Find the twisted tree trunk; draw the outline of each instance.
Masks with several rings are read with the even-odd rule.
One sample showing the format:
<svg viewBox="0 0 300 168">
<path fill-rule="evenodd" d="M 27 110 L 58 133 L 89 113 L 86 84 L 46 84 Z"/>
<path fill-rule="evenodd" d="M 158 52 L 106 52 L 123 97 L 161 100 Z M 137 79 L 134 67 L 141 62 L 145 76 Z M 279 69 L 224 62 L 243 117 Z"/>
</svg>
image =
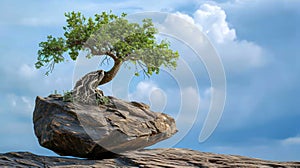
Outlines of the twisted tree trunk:
<svg viewBox="0 0 300 168">
<path fill-rule="evenodd" d="M 77 81 L 73 89 L 72 94 L 74 101 L 83 103 L 88 104 L 97 104 L 97 98 L 99 98 L 103 96 L 103 93 L 98 89 L 97 88 L 104 77 L 104 71 L 102 70 L 97 70 L 99 71 L 94 71 L 87 74 Z"/>
<path fill-rule="evenodd" d="M 103 92 L 97 88 L 99 86 L 109 82 L 115 77 L 120 68 L 122 64 L 122 60 L 118 59 L 114 56 L 113 55 L 109 57 L 112 57 L 114 60 L 114 66 L 108 71 L 99 70 L 91 72 L 82 77 L 81 79 L 77 81 L 73 89 L 72 94 L 73 97 L 76 102 L 79 102 L 87 104 L 98 104 L 100 99 L 103 95 Z"/>
</svg>

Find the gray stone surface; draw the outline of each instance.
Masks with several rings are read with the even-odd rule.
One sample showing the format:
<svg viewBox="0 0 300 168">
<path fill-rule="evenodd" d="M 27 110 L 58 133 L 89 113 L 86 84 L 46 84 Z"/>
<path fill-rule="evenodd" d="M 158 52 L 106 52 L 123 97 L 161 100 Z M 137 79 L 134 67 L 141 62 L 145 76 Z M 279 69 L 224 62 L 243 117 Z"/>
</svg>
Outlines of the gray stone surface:
<svg viewBox="0 0 300 168">
<path fill-rule="evenodd" d="M 283 168 L 286 167 L 295 168 L 300 167 L 300 162 L 276 162 L 238 156 L 214 154 L 210 153 L 206 153 L 184 149 L 153 149 L 151 150 L 144 150 L 127 152 L 120 156 L 112 159 L 92 160 L 57 157 L 38 156 L 30 153 L 12 153 L 0 154 L 0 167 L 17 167 L 21 168 L 34 167 L 46 168 L 44 167 L 67 168 L 104 168 L 127 167 L 134 167 L 157 168 L 163 167 L 166 168 L 177 168 L 200 167 L 207 167 L 212 168 L 216 167 L 231 168 L 270 168 L 279 167 Z"/>
<path fill-rule="evenodd" d="M 40 145 L 53 151 L 62 156 L 73 156 L 85 158 L 109 158 L 114 156 L 114 153 L 118 153 L 128 151 L 140 149 L 154 144 L 170 137 L 177 132 L 174 119 L 165 114 L 150 111 L 148 106 L 142 103 L 132 102 L 127 102 L 113 97 L 109 97 L 109 104 L 105 105 L 91 105 L 68 102 L 63 102 L 61 95 L 52 95 L 46 98 L 36 97 L 36 104 L 33 116 L 34 128 L 35 133 L 38 138 Z"/>
</svg>

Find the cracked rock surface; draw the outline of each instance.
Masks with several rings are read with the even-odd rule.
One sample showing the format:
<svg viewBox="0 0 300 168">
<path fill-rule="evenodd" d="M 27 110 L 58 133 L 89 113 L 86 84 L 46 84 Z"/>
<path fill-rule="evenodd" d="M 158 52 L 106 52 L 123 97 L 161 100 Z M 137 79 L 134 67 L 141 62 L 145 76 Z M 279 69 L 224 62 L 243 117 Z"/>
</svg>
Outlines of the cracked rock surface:
<svg viewBox="0 0 300 168">
<path fill-rule="evenodd" d="M 154 112 L 150 111 L 149 106 L 142 103 L 134 102 L 128 102 L 112 97 L 108 97 L 110 102 L 106 105 L 92 105 L 68 102 L 64 102 L 62 96 L 58 95 L 51 95 L 45 98 L 39 97 L 36 98 L 36 104 L 33 116 L 34 130 L 40 145 L 53 151 L 62 156 L 71 156 L 96 159 L 114 157 L 114 155 L 123 152 L 141 149 L 154 144 L 170 137 L 177 132 L 174 119 L 167 115 L 162 113 Z"/>
<path fill-rule="evenodd" d="M 0 167 L 6 166 L 11 167 L 27 168 L 28 167 L 39 167 L 74 168 L 72 167 L 81 168 L 104 168 L 127 167 L 134 167 L 157 168 L 163 167 L 164 168 L 177 168 L 200 167 L 205 167 L 212 168 L 216 167 L 229 168 L 275 168 L 273 167 L 282 168 L 295 168 L 300 167 L 300 162 L 276 162 L 238 156 L 207 153 L 192 150 L 171 148 L 172 149 L 154 149 L 134 151 L 126 152 L 116 158 L 96 160 L 89 160 L 72 158 L 54 157 L 40 156 L 25 152 L 0 154 Z"/>
</svg>

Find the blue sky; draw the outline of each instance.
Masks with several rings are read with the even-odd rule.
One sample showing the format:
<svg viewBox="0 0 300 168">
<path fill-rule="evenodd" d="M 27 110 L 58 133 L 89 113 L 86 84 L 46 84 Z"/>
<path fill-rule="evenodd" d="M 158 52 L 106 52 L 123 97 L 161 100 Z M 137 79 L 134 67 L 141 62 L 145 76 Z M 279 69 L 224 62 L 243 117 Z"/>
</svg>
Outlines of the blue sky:
<svg viewBox="0 0 300 168">
<path fill-rule="evenodd" d="M 63 35 L 62 27 L 64 23 L 64 12 L 71 11 L 79 11 L 90 16 L 98 12 L 112 10 L 116 13 L 126 12 L 130 14 L 147 11 L 156 11 L 171 12 L 195 25 L 205 33 L 215 47 L 223 62 L 227 80 L 227 95 L 226 103 L 222 118 L 217 128 L 210 138 L 203 143 L 199 143 L 198 138 L 210 103 L 210 82 L 203 63 L 197 63 L 188 62 L 195 73 L 198 84 L 197 88 L 189 87 L 182 88 L 182 94 L 189 95 L 190 108 L 196 103 L 200 104 L 197 118 L 186 115 L 185 122 L 189 122 L 194 119 L 193 126 L 186 136 L 173 147 L 189 148 L 202 151 L 229 154 L 234 154 L 273 160 L 300 160 L 300 104 L 299 100 L 300 66 L 299 54 L 300 34 L 300 2 L 291 0 L 270 1 L 244 0 L 214 1 L 191 0 L 183 1 L 179 0 L 169 1 L 136 1 L 132 0 L 122 1 L 60 1 L 56 0 L 47 2 L 35 1 L 17 1 L 1 0 L 0 5 L 0 78 L 2 83 L 0 87 L 0 152 L 19 151 L 29 151 L 37 154 L 54 155 L 54 153 L 39 146 L 33 132 L 32 115 L 35 97 L 39 95 L 46 96 L 55 90 L 61 91 L 72 89 L 72 80 L 75 63 L 69 62 L 58 65 L 52 74 L 47 77 L 43 75 L 43 70 L 35 70 L 34 65 L 37 55 L 38 43 L 44 40 L 48 34 Z M 161 110 L 175 117 L 179 107 L 178 86 L 169 73 L 165 72 L 146 81 L 141 78 L 134 78 L 129 86 L 129 98 L 150 103 L 155 111 Z M 182 57 L 187 60 L 193 55 L 186 46 L 174 41 L 173 47 L 181 52 Z M 108 86 L 103 86 L 107 94 L 111 94 Z"/>
</svg>

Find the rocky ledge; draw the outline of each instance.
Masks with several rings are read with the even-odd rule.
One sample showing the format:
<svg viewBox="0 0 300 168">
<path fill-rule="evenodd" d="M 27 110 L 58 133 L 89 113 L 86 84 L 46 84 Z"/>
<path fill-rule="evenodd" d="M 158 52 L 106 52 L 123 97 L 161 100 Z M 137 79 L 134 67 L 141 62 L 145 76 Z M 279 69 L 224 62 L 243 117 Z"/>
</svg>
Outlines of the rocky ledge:
<svg viewBox="0 0 300 168">
<path fill-rule="evenodd" d="M 155 149 L 143 150 L 127 152 L 122 155 L 112 159 L 92 160 L 70 158 L 58 157 L 51 157 L 34 155 L 34 154 L 26 152 L 19 152 L 0 154 L 0 167 L 17 167 L 21 168 L 30 167 L 55 167 L 57 168 L 61 167 L 95 168 L 124 167 L 139 167 L 156 168 L 163 167 L 176 168 L 199 167 L 233 167 L 258 168 L 289 167 L 293 168 L 300 167 L 300 162 L 276 162 L 238 156 L 207 153 L 184 149 L 170 148 L 172 149 Z"/>
</svg>

